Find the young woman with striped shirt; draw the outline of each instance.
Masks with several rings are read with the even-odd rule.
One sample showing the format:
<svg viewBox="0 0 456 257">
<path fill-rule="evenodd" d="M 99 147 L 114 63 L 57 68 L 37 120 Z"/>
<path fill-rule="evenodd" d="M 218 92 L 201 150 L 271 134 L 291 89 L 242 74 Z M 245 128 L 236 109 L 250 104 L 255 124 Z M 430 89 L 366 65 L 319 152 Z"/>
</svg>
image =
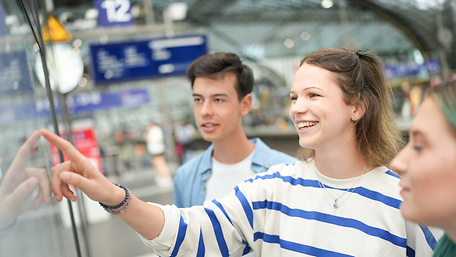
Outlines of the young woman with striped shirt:
<svg viewBox="0 0 456 257">
<path fill-rule="evenodd" d="M 252 250 L 258 256 L 431 256 L 439 233 L 434 234 L 430 229 L 405 220 L 398 209 L 402 199 L 399 193 L 399 176 L 385 167 L 402 146 L 400 133 L 393 120 L 390 105 L 390 94 L 383 75 L 381 63 L 374 54 L 344 49 L 327 49 L 314 52 L 303 59 L 294 79 L 290 95 L 291 100 L 290 115 L 298 132 L 300 145 L 309 151 L 302 160 L 292 165 L 281 164 L 240 184 L 228 196 L 186 209 L 142 202 L 123 187 L 112 184 L 66 141 L 46 131 L 42 131 L 43 136 L 62 150 L 71 160 L 52 169 L 52 185 L 54 194 L 59 201 L 64 197 L 74 201 L 76 197 L 67 187 L 67 183 L 78 187 L 92 199 L 99 202 L 108 211 L 117 215 L 140 234 L 141 239 L 161 256 L 240 256 Z"/>
</svg>

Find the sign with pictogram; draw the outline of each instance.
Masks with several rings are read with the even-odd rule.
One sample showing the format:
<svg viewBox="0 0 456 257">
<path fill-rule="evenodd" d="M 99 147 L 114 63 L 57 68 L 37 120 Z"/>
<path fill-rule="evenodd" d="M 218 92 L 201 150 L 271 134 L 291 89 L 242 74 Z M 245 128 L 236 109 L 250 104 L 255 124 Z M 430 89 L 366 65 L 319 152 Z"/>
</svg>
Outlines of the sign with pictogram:
<svg viewBox="0 0 456 257">
<path fill-rule="evenodd" d="M 67 30 L 61 22 L 52 15 L 50 15 L 47 22 L 43 27 L 42 32 L 43 39 L 45 43 L 54 42 L 66 42 L 71 41 L 72 37 L 71 33 Z"/>
</svg>

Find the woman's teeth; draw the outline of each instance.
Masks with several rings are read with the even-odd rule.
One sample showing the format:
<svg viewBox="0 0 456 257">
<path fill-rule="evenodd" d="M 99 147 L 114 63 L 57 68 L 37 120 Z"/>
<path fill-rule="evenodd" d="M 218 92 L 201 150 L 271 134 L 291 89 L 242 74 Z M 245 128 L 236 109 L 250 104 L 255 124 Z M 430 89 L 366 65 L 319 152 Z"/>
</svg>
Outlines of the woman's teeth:
<svg viewBox="0 0 456 257">
<path fill-rule="evenodd" d="M 307 129 L 316 125 L 319 122 L 313 121 L 307 121 L 305 122 L 299 122 L 297 123 L 297 127 L 300 129 Z"/>
</svg>

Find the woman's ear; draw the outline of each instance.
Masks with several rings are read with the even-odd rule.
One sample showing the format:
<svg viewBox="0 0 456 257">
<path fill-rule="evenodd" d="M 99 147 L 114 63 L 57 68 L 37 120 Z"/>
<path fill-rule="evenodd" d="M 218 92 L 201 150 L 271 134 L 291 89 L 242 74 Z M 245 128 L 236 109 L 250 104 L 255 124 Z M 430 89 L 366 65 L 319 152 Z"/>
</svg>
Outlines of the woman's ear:
<svg viewBox="0 0 456 257">
<path fill-rule="evenodd" d="M 356 122 L 360 120 L 364 115 L 366 112 L 366 108 L 364 103 L 360 102 L 356 104 L 355 103 L 354 108 L 352 114 L 352 120 Z"/>
</svg>

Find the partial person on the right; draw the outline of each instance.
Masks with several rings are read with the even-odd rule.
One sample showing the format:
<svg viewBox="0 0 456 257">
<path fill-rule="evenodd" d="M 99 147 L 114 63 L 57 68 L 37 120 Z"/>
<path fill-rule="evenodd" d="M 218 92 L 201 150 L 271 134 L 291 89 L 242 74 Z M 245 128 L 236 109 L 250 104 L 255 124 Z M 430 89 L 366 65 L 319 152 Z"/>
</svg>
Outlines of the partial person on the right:
<svg viewBox="0 0 456 257">
<path fill-rule="evenodd" d="M 289 113 L 299 135 L 299 145 L 312 151 L 304 159 L 293 164 L 280 164 L 241 183 L 225 197 L 205 202 L 203 206 L 180 208 L 173 205 L 165 206 L 143 202 L 130 193 L 125 187 L 112 184 L 84 157 L 66 141 L 47 131 L 42 131 L 43 136 L 62 150 L 71 161 L 52 168 L 52 188 L 58 202 L 64 197 L 76 201 L 75 195 L 67 188 L 67 183 L 79 187 L 90 199 L 101 202 L 107 211 L 115 214 L 139 233 L 142 240 L 161 256 L 241 256 L 251 250 L 258 256 L 275 256 L 402 257 L 406 256 L 431 257 L 437 240 L 441 237 L 441 230 L 434 230 L 404 219 L 400 210 L 402 199 L 400 193 L 399 176 L 386 167 L 402 146 L 402 137 L 393 119 L 390 97 L 390 90 L 385 81 L 382 64 L 374 54 L 344 49 L 327 49 L 314 52 L 303 59 L 294 79 L 290 93 L 291 105 Z M 452 199 L 449 193 L 448 206 L 452 206 Z"/>
<path fill-rule="evenodd" d="M 444 228 L 445 234 L 439 242 L 434 253 L 433 257 L 456 257 L 456 144 L 456 81 L 450 81 L 430 89 L 427 93 L 413 122 L 410 132 L 410 141 L 393 160 L 390 167 L 401 175 L 400 184 L 402 188 L 401 193 L 403 201 L 400 207 L 402 213 L 405 218 L 423 225 Z"/>
</svg>

